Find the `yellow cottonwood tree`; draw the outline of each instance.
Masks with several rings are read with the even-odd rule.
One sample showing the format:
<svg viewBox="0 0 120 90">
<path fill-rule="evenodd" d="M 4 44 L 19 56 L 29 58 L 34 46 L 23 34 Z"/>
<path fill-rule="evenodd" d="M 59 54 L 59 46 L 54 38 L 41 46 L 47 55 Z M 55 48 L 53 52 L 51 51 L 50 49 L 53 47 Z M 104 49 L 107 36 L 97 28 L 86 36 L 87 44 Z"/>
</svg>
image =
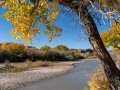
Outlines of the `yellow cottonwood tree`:
<svg viewBox="0 0 120 90">
<path fill-rule="evenodd" d="M 26 49 L 25 48 L 24 44 L 18 43 L 9 43 L 6 48 L 7 49 L 11 52 L 22 52 Z"/>
</svg>

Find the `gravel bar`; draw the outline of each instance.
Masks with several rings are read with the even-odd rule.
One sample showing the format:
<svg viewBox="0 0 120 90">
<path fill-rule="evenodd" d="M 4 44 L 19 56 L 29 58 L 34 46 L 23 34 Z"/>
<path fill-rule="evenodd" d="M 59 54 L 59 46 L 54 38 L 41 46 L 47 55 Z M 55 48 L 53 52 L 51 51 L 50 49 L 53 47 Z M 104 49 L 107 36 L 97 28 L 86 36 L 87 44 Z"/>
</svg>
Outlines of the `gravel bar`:
<svg viewBox="0 0 120 90">
<path fill-rule="evenodd" d="M 26 85 L 34 83 L 45 79 L 48 78 L 58 75 L 59 75 L 66 72 L 72 68 L 73 68 L 73 64 L 76 63 L 80 63 L 78 62 L 70 62 L 66 64 L 69 64 L 67 65 L 52 66 L 44 67 L 34 68 L 27 71 L 20 72 L 14 73 L 0 73 L 0 90 L 13 90 L 20 87 L 26 86 Z"/>
</svg>

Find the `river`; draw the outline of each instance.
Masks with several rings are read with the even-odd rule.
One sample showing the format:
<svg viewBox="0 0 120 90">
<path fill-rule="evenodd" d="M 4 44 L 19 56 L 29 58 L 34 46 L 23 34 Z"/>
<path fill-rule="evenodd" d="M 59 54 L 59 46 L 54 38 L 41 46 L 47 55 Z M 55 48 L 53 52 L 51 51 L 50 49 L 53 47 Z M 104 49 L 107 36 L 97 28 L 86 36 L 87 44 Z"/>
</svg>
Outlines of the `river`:
<svg viewBox="0 0 120 90">
<path fill-rule="evenodd" d="M 89 74 L 90 74 L 94 73 L 96 70 L 98 66 L 98 61 L 96 60 L 87 60 L 85 61 L 81 61 L 81 63 L 79 64 L 75 64 L 75 67 L 68 72 L 62 75 L 52 78 L 45 80 L 44 80 L 41 82 L 26 86 L 27 87 L 23 87 L 16 90 L 84 90 L 85 87 L 89 89 L 89 87 L 87 83 L 89 79 L 90 81 Z"/>
</svg>

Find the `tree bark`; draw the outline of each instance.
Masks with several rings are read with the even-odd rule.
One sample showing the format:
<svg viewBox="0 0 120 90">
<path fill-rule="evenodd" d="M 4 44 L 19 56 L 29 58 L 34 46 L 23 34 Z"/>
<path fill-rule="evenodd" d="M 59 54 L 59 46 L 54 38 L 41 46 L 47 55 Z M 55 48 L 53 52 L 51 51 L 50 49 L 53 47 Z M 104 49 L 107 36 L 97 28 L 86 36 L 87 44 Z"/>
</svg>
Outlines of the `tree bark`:
<svg viewBox="0 0 120 90">
<path fill-rule="evenodd" d="M 82 20 L 88 32 L 89 38 L 89 40 L 92 46 L 98 57 L 101 61 L 104 68 L 105 73 L 108 79 L 108 80 L 113 88 L 115 89 L 113 90 L 118 90 L 118 89 L 120 86 L 120 71 L 116 66 L 113 60 L 108 52 L 105 47 L 102 41 L 97 28 L 95 23 L 92 17 L 88 11 L 89 10 L 85 7 L 82 7 L 82 10 L 80 11 L 81 15 L 80 17 Z M 82 17 L 83 16 L 85 17 Z"/>
</svg>

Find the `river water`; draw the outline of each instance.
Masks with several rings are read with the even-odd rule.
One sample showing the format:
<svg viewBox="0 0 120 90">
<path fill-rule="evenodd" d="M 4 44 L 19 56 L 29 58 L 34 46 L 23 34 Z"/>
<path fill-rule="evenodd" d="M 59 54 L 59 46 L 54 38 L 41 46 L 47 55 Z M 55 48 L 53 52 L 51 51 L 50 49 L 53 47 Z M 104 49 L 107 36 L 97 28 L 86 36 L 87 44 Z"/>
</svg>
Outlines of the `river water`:
<svg viewBox="0 0 120 90">
<path fill-rule="evenodd" d="M 33 84 L 16 90 L 84 90 L 85 87 L 89 89 L 89 87 L 87 83 L 88 80 L 90 80 L 89 75 L 90 74 L 94 73 L 96 70 L 98 66 L 98 61 L 96 60 L 86 60 L 88 61 L 83 61 L 79 64 L 75 64 L 75 67 L 68 72 L 62 75 L 49 79 L 43 81 L 35 84 Z"/>
</svg>

